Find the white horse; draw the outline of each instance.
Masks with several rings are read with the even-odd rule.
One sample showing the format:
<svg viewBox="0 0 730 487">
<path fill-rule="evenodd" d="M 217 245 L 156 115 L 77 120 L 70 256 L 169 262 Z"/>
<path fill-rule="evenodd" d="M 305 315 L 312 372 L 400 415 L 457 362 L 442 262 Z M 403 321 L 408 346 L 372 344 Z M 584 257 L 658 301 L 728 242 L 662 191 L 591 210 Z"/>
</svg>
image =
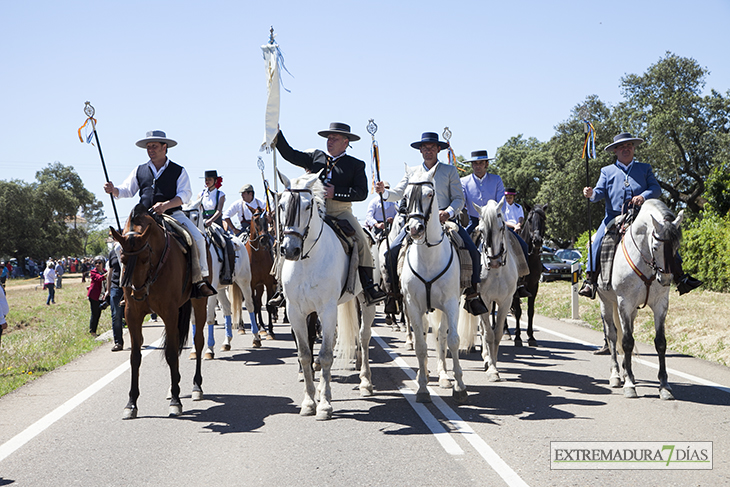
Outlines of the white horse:
<svg viewBox="0 0 730 487">
<path fill-rule="evenodd" d="M 209 278 L 212 286 L 218 293 L 208 299 L 206 321 L 208 333 L 206 346 L 204 352 L 203 358 L 209 360 L 214 358 L 215 341 L 214 332 L 216 320 L 215 315 L 217 303 L 220 303 L 225 322 L 225 338 L 220 351 L 230 351 L 233 334 L 232 329 L 232 309 L 231 302 L 226 292 L 230 286 L 220 284 L 220 272 L 223 264 L 219 259 L 217 251 L 208 237 L 205 229 L 204 220 L 201 216 L 202 208 L 199 199 L 194 205 L 184 207 L 185 211 L 190 212 L 190 217 L 209 242 L 209 250 L 211 261 L 209 272 Z M 231 288 L 234 293 L 233 300 L 238 309 L 233 310 L 233 317 L 238 324 L 242 322 L 240 317 L 241 307 L 241 299 L 235 299 L 242 293 L 246 304 L 252 307 L 253 300 L 251 290 L 251 271 L 248 253 L 242 240 L 234 236 L 232 240 L 234 248 L 235 264 L 233 275 L 233 284 L 240 289 L 235 291 Z M 249 312 L 254 339 L 258 336 L 258 330 L 255 315 Z M 190 354 L 191 359 L 195 359 L 195 351 Z"/>
<path fill-rule="evenodd" d="M 465 403 L 468 395 L 462 377 L 463 373 L 459 361 L 459 336 L 457 331 L 459 310 L 460 282 L 460 267 L 457 252 L 444 232 L 439 220 L 439 205 L 434 187 L 434 170 L 418 175 L 419 168 L 409 174 L 409 183 L 405 192 L 408 211 L 406 230 L 414 242 L 407 249 L 400 281 L 404 297 L 404 307 L 408 321 L 413 329 L 416 354 L 419 362 L 417 402 L 431 402 L 427 386 L 428 380 L 426 332 L 428 328 L 424 321 L 426 314 L 431 313 L 432 330 L 436 331 L 436 318 L 440 315 L 438 326 L 437 349 L 439 384 L 443 389 L 452 387 L 446 368 L 446 344 L 452 355 L 454 380 L 452 396 L 457 403 Z"/>
<path fill-rule="evenodd" d="M 501 381 L 497 367 L 499 345 L 504 331 L 504 324 L 517 287 L 518 271 L 516 260 L 508 241 L 507 229 L 502 211 L 504 203 L 504 197 L 498 202 L 491 200 L 483 207 L 473 204 L 480 216 L 479 228 L 484 242 L 482 252 L 482 273 L 479 291 L 489 311 L 478 318 L 462 311 L 460 315 L 459 335 L 463 338 L 462 350 L 468 350 L 472 347 L 477 327 L 477 319 L 480 323 L 482 346 L 482 357 L 489 382 Z M 496 321 L 492 319 L 496 307 Z"/>
<path fill-rule="evenodd" d="M 286 308 L 297 343 L 298 355 L 305 381 L 305 392 L 300 411 L 302 416 L 315 415 L 318 420 L 331 419 L 333 410 L 331 403 L 331 372 L 334 354 L 339 360 L 348 361 L 356 354 L 358 329 L 362 355 L 360 370 L 360 396 L 371 396 L 373 390 L 369 360 L 369 345 L 375 306 L 366 306 L 359 279 L 355 278 L 355 294 L 343 292 L 347 284 L 349 259 L 333 230 L 324 222 L 325 208 L 324 189 L 317 174 L 309 174 L 291 180 L 279 172 L 279 176 L 286 189 L 280 196 L 279 209 L 283 226 L 281 250 L 285 258 L 281 272 L 283 290 L 286 297 Z M 322 334 L 322 341 L 319 353 L 321 376 L 319 383 L 319 405 L 315 401 L 314 374 L 312 368 L 313 351 L 309 347 L 307 318 L 315 314 L 320 319 Z M 355 297 L 361 306 L 362 321 L 359 325 Z M 337 337 L 337 350 L 335 350 L 335 337 Z"/>
<path fill-rule="evenodd" d="M 614 257 L 609 286 L 600 276 L 598 283 L 598 294 L 601 301 L 601 311 L 611 354 L 611 370 L 609 383 L 612 388 L 620 388 L 623 380 L 624 396 L 631 398 L 638 397 L 635 388 L 635 378 L 632 370 L 631 359 L 634 347 L 633 326 L 638 309 L 648 305 L 653 311 L 656 336 L 654 341 L 659 361 L 659 387 L 661 399 L 668 400 L 674 399 L 667 378 L 665 358 L 666 349 L 665 320 L 668 307 L 670 284 L 672 280 L 671 267 L 680 244 L 681 234 L 680 226 L 683 216 L 683 211 L 676 217 L 659 199 L 650 199 L 643 204 L 635 220 L 628 228 Z M 623 352 L 623 374 L 620 376 L 617 356 L 620 348 Z"/>
</svg>

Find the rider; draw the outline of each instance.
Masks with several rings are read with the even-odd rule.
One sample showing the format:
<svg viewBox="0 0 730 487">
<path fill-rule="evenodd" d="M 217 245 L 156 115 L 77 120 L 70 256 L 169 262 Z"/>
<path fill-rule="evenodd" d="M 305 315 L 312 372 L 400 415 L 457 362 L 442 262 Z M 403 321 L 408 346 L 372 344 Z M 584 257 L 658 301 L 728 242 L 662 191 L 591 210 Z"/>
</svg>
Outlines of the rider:
<svg viewBox="0 0 730 487">
<path fill-rule="evenodd" d="M 635 147 L 644 141 L 627 133 L 621 133 L 614 137 L 614 142 L 605 147 L 604 151 L 613 151 L 618 159 L 614 164 L 603 167 L 595 188 L 585 187 L 582 194 L 592 202 L 605 200 L 605 216 L 594 237 L 591 248 L 592 258 L 588 258 L 586 278 L 578 294 L 595 299 L 597 278 L 600 271 L 600 253 L 601 243 L 606 231 L 614 224 L 614 220 L 625 212 L 629 206 L 639 207 L 646 199 L 657 198 L 661 195 L 661 188 L 655 177 L 649 164 L 637 162 L 634 158 Z M 702 282 L 684 273 L 681 267 L 681 260 L 677 253 L 673 267 L 673 277 L 680 295 L 689 292 L 702 284 Z"/>
<path fill-rule="evenodd" d="M 255 197 L 254 187 L 250 184 L 244 184 L 240 190 L 241 198 L 233 203 L 224 213 L 224 228 L 228 231 L 238 235 L 249 230 L 252 214 L 248 207 L 256 209 L 266 209 L 266 205 L 259 199 Z M 237 216 L 241 225 L 241 229 L 236 228 L 232 220 L 233 216 Z"/>
<path fill-rule="evenodd" d="M 434 188 L 438 196 L 439 206 L 439 219 L 441 223 L 454 219 L 464 206 L 465 197 L 456 167 L 438 162 L 438 155 L 439 151 L 448 147 L 448 143 L 438 140 L 438 134 L 433 132 L 424 132 L 420 141 L 413 142 L 410 146 L 420 151 L 423 158 L 423 163 L 420 167 L 427 171 L 436 166 L 434 177 Z M 476 288 L 480 281 L 481 265 L 479 252 L 464 228 L 458 224 L 458 232 L 470 254 L 472 259 L 472 269 L 471 286 L 463 292 L 466 296 L 465 309 L 474 315 L 478 315 L 488 311 Z M 390 293 L 385 308 L 385 313 L 397 313 L 396 291 L 397 287 L 397 259 L 406 233 L 405 226 L 391 244 L 386 254 L 387 269 L 386 276 L 386 284 Z M 385 200 L 394 202 L 403 198 L 407 186 L 409 182 L 408 172 L 395 188 L 386 190 L 385 185 L 382 181 L 376 183 L 375 191 L 382 194 Z"/>
<path fill-rule="evenodd" d="M 358 273 L 368 305 L 372 305 L 384 300 L 386 295 L 373 280 L 374 263 L 366 235 L 359 222 L 352 212 L 352 202 L 362 201 L 366 199 L 368 191 L 367 177 L 364 162 L 345 153 L 351 141 L 359 141 L 360 137 L 350 132 L 350 125 L 333 121 L 327 130 L 318 131 L 318 135 L 327 139 L 327 152 L 316 150 L 309 152 L 302 152 L 291 148 L 280 130 L 277 136 L 276 147 L 284 159 L 313 173 L 320 172 L 320 178 L 324 184 L 327 215 L 334 218 L 347 220 L 355 232 L 354 238 L 357 242 L 359 261 Z"/>
<path fill-rule="evenodd" d="M 217 293 L 207 281 L 208 275 L 206 244 L 205 238 L 195 225 L 186 217 L 182 210 L 182 205 L 188 201 L 192 194 L 188 174 L 184 168 L 167 158 L 167 150 L 177 145 L 176 141 L 168 138 L 163 131 L 156 130 L 147 132 L 146 137 L 136 142 L 137 147 L 146 148 L 150 160 L 134 169 L 118 188 L 110 181 L 104 184 L 104 191 L 116 198 L 127 198 L 132 197 L 139 192 L 141 205 L 159 214 L 166 213 L 188 229 L 195 242 L 197 250 L 201 275 L 193 277 L 196 296 L 207 297 Z"/>
<path fill-rule="evenodd" d="M 369 202 L 365 222 L 366 226 L 377 235 L 381 234 L 384 230 L 386 226 L 392 224 L 393 220 L 397 213 L 397 204 L 393 202 L 384 201 L 384 206 L 381 202 L 381 197 L 376 194 Z M 387 181 L 383 181 L 384 189 L 390 189 L 390 185 Z M 383 220 L 383 213 L 385 213 L 386 221 L 384 224 Z M 382 211 L 384 207 L 385 212 Z"/>
<path fill-rule="evenodd" d="M 198 196 L 196 202 L 186 206 L 194 206 L 201 205 L 203 212 L 201 216 L 204 220 L 205 227 L 209 227 L 213 222 L 222 227 L 223 223 L 222 215 L 226 197 L 224 192 L 220 190 L 222 183 L 222 177 L 219 177 L 216 170 L 207 170 L 205 173 L 205 188 Z"/>
</svg>

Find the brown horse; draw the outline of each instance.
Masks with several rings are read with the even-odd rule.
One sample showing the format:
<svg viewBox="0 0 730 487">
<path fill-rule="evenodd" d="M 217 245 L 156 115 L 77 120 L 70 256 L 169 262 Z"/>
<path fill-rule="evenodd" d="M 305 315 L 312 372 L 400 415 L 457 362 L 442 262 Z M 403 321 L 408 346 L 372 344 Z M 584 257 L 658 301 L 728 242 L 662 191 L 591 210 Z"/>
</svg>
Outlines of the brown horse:
<svg viewBox="0 0 730 487">
<path fill-rule="evenodd" d="M 122 246 L 121 261 L 124 266 L 120 284 L 124 291 L 124 298 L 126 303 L 125 316 L 131 340 L 131 387 L 123 418 L 128 419 L 136 418 L 138 413 L 137 402 L 139 395 L 139 370 L 141 362 L 141 347 L 143 342 L 142 325 L 144 317 L 154 311 L 161 317 L 165 325 L 165 357 L 170 369 L 171 380 L 169 416 L 179 416 L 182 412 L 180 389 L 179 356 L 187 340 L 190 324 L 191 311 L 193 309 L 197 325 L 194 340 L 197 355 L 192 398 L 197 401 L 202 399 L 201 353 L 204 345 L 203 330 L 206 317 L 206 306 L 207 298 L 191 299 L 193 288 L 190 268 L 181 244 L 159 223 L 161 217 L 152 214 L 140 203 L 132 211 L 122 234 L 111 228 L 112 236 Z"/>
<path fill-rule="evenodd" d="M 254 307 L 253 311 L 259 324 L 264 329 L 263 320 L 261 312 L 263 291 L 266 290 L 267 299 L 274 295 L 276 288 L 276 279 L 270 274 L 273 266 L 272 239 L 268 231 L 268 223 L 265 210 L 259 208 L 255 209 L 249 206 L 252 216 L 250 226 L 249 237 L 246 244 L 251 266 L 251 285 Z M 275 338 L 272 317 L 276 315 L 277 311 L 276 307 L 267 305 L 268 325 L 265 329 L 271 339 Z"/>
</svg>

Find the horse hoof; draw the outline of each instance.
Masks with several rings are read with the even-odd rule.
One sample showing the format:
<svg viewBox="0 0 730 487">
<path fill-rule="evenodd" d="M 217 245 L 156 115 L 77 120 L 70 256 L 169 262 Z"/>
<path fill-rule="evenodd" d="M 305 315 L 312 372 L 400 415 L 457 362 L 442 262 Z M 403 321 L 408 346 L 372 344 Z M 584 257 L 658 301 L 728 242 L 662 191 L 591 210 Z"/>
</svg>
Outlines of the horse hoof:
<svg viewBox="0 0 730 487">
<path fill-rule="evenodd" d="M 609 386 L 612 388 L 619 388 L 622 386 L 622 382 L 620 378 L 616 377 L 611 377 L 609 380 Z"/>
<path fill-rule="evenodd" d="M 189 359 L 192 360 L 196 360 L 197 358 L 197 353 L 194 351 L 192 351 L 189 356 Z"/>
<path fill-rule="evenodd" d="M 182 413 L 182 406 L 180 405 L 171 405 L 169 408 L 169 413 L 168 417 L 177 417 L 181 415 Z"/>
<path fill-rule="evenodd" d="M 317 371 L 321 371 L 321 364 L 318 362 L 314 362 L 313 366 L 313 370 L 316 372 Z"/>
<path fill-rule="evenodd" d="M 360 397 L 369 397 L 373 396 L 373 388 L 371 384 L 370 386 L 368 386 L 360 387 Z"/>
<path fill-rule="evenodd" d="M 298 375 L 298 382 L 304 382 L 304 374 L 301 372 L 299 372 Z"/>
<path fill-rule="evenodd" d="M 502 341 L 511 341 L 512 339 L 511 335 L 507 334 L 504 334 L 502 337 Z"/>
<path fill-rule="evenodd" d="M 429 392 L 420 392 L 416 394 L 416 402 L 419 403 L 431 403 L 431 397 Z"/>
<path fill-rule="evenodd" d="M 514 346 L 517 347 L 523 347 L 523 343 L 521 339 L 522 338 L 515 338 L 514 341 Z"/>
<path fill-rule="evenodd" d="M 242 329 L 238 329 L 237 331 L 239 335 L 244 335 L 246 334 L 245 329 L 241 328 Z"/>
<path fill-rule="evenodd" d="M 208 352 L 205 352 L 204 357 L 203 355 L 204 360 L 210 360 L 214 359 L 214 352 L 210 351 L 206 351 Z"/>
<path fill-rule="evenodd" d="M 661 389 L 660 390 L 660 399 L 663 400 L 673 400 L 675 399 L 670 389 L 663 388 Z"/>
<path fill-rule="evenodd" d="M 276 340 L 276 336 L 274 332 L 269 332 L 268 335 L 268 339 L 271 340 Z"/>
<path fill-rule="evenodd" d="M 331 406 L 330 407 L 318 408 L 315 418 L 318 421 L 324 421 L 329 420 L 331 419 L 333 414 L 333 410 Z"/>
<path fill-rule="evenodd" d="M 254 339 L 253 342 L 253 347 L 256 348 L 261 348 L 262 344 L 261 340 L 259 339 Z"/>
<path fill-rule="evenodd" d="M 625 387 L 624 390 L 624 397 L 627 398 L 638 398 L 638 396 L 634 387 Z"/>
<path fill-rule="evenodd" d="M 536 339 L 532 338 L 528 339 L 528 346 L 533 347 L 538 347 L 538 345 Z"/>
<path fill-rule="evenodd" d="M 439 387 L 443 389 L 451 389 L 453 386 L 452 382 L 447 378 L 440 378 L 439 381 Z"/>
<path fill-rule="evenodd" d="M 231 345 L 226 343 L 225 343 L 221 346 L 220 351 L 230 351 L 231 349 Z"/>
<path fill-rule="evenodd" d="M 468 401 L 468 394 L 466 390 L 457 391 L 455 388 L 452 393 L 452 397 L 454 401 L 458 404 L 466 404 Z"/>
<path fill-rule="evenodd" d="M 123 418 L 121 419 L 125 420 L 132 419 L 136 419 L 137 417 L 138 412 L 137 408 L 125 408 L 124 411 Z"/>
<path fill-rule="evenodd" d="M 202 390 L 198 391 L 193 391 L 191 395 L 192 400 L 195 401 L 199 401 L 203 400 L 203 394 Z"/>
<path fill-rule="evenodd" d="M 310 405 L 308 406 L 302 406 L 301 410 L 300 411 L 300 416 L 311 416 L 315 415 L 315 409 L 314 405 Z"/>
</svg>

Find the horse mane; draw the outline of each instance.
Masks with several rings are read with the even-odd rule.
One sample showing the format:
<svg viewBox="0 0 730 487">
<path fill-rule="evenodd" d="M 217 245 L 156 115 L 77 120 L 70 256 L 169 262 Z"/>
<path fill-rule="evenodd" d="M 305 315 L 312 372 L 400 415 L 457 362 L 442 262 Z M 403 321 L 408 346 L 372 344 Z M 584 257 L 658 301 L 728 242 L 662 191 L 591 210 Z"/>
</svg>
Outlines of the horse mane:
<svg viewBox="0 0 730 487">
<path fill-rule="evenodd" d="M 674 213 L 667 207 L 665 203 L 658 199 L 649 199 L 644 202 L 640 209 L 635 221 L 636 225 L 636 230 L 638 234 L 645 232 L 647 228 L 654 229 L 649 219 L 653 216 L 657 221 L 666 223 L 674 221 L 676 217 Z M 681 233 L 680 229 L 670 226 L 669 233 L 669 237 L 673 240 L 679 240 Z"/>
</svg>

